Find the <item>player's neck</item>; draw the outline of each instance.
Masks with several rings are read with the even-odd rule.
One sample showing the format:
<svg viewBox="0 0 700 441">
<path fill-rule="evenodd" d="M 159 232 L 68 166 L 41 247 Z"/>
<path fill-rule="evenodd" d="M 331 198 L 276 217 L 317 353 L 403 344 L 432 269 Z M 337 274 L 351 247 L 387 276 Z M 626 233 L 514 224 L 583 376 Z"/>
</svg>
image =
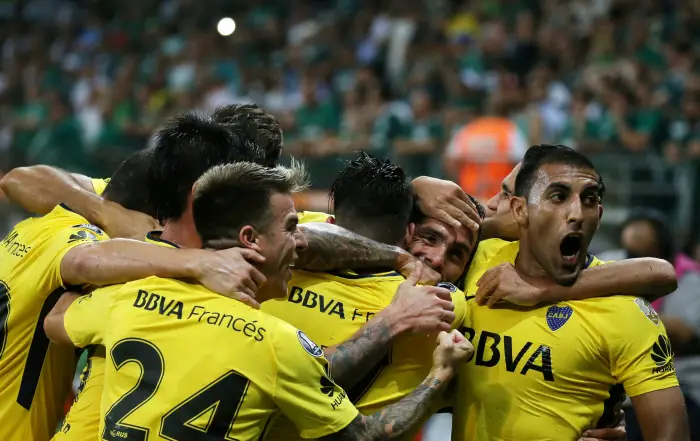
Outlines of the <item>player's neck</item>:
<svg viewBox="0 0 700 441">
<path fill-rule="evenodd" d="M 521 240 L 518 254 L 515 261 L 515 267 L 519 274 L 529 283 L 535 283 L 539 282 L 546 283 L 554 281 L 551 275 L 546 272 L 535 256 L 531 251 L 529 246 Z"/>
<path fill-rule="evenodd" d="M 170 221 L 166 223 L 161 234 L 161 238 L 174 243 L 183 248 L 201 248 L 201 240 L 195 228 L 184 219 L 181 219 L 176 221 Z"/>
</svg>

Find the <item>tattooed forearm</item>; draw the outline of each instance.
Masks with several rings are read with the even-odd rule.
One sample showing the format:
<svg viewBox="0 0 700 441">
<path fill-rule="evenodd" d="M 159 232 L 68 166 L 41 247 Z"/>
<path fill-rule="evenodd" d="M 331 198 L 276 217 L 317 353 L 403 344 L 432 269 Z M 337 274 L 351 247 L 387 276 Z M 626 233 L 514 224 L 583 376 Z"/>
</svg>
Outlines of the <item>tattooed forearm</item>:
<svg viewBox="0 0 700 441">
<path fill-rule="evenodd" d="M 429 376 L 409 395 L 400 401 L 368 416 L 359 415 L 344 429 L 337 433 L 323 438 L 326 441 L 370 441 L 396 439 L 417 428 L 417 426 L 429 412 L 434 401 L 442 392 L 448 380 L 433 376 Z"/>
<path fill-rule="evenodd" d="M 331 376 L 338 385 L 347 390 L 353 387 L 380 359 L 388 351 L 391 342 L 396 333 L 392 331 L 392 325 L 389 319 L 378 315 L 364 326 L 354 335 L 346 341 L 333 347 L 325 348 L 324 353 L 329 362 Z"/>
<path fill-rule="evenodd" d="M 297 268 L 314 271 L 328 271 L 346 269 L 375 268 L 394 268 L 401 254 L 406 252 L 395 246 L 385 245 L 349 231 L 336 225 L 324 223 L 311 223 L 299 225 L 300 230 L 306 235 L 308 247 L 305 251 L 301 252 L 295 264 Z"/>
</svg>

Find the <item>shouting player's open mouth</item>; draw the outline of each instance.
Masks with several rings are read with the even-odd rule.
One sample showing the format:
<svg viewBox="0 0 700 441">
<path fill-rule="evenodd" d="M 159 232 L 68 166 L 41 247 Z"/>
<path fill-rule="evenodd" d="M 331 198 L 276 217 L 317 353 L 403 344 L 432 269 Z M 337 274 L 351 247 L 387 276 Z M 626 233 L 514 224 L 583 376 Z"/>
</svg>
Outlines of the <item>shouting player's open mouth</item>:
<svg viewBox="0 0 700 441">
<path fill-rule="evenodd" d="M 563 239 L 560 244 L 560 251 L 564 262 L 566 266 L 575 266 L 578 260 L 582 244 L 582 237 L 581 233 L 568 233 Z"/>
</svg>

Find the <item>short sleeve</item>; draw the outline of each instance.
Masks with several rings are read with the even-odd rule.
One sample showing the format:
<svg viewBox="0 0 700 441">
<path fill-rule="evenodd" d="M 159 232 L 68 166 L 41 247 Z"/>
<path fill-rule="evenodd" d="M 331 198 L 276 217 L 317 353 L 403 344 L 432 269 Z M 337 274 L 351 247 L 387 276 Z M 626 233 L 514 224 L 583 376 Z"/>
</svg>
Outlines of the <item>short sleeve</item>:
<svg viewBox="0 0 700 441">
<path fill-rule="evenodd" d="M 92 185 L 94 190 L 97 195 L 102 195 L 102 194 L 106 188 L 106 187 L 110 180 L 109 178 L 105 179 L 103 179 L 91 178 Z"/>
<path fill-rule="evenodd" d="M 74 301 L 66 311 L 64 317 L 64 327 L 69 337 L 75 346 L 80 348 L 92 345 L 102 344 L 103 340 L 103 331 L 107 328 L 109 321 L 109 313 L 112 302 L 113 294 L 123 285 L 115 285 L 97 289 L 89 294 L 81 297 Z"/>
<path fill-rule="evenodd" d="M 626 392 L 630 397 L 678 386 L 671 346 L 664 326 L 654 308 L 645 299 L 621 296 L 616 298 L 615 309 L 609 314 L 615 317 L 601 318 L 607 321 L 611 331 L 608 335 L 611 369 L 611 373 L 618 382 L 623 385 Z"/>
<path fill-rule="evenodd" d="M 290 326 L 280 327 L 275 340 L 275 350 L 278 372 L 273 399 L 282 412 L 294 423 L 303 438 L 319 438 L 342 430 L 356 418 L 359 412 L 349 400 L 345 391 L 334 383 L 327 373 L 328 363 L 323 356 L 323 351 L 301 331 Z"/>
<path fill-rule="evenodd" d="M 489 268 L 489 264 L 492 257 L 503 247 L 512 243 L 499 239 L 489 239 L 480 242 L 470 264 L 466 277 L 464 279 L 464 285 L 462 289 L 467 295 L 474 295 L 477 289 L 477 282 Z"/>
<path fill-rule="evenodd" d="M 61 274 L 61 264 L 62 260 L 69 251 L 77 246 L 88 243 L 96 242 L 110 239 L 102 230 L 95 226 L 87 223 L 79 224 L 76 220 L 76 225 L 59 228 L 51 232 L 42 246 L 41 261 L 36 262 L 43 267 L 53 286 L 65 286 Z"/>
<path fill-rule="evenodd" d="M 331 215 L 321 212 L 306 211 L 298 212 L 299 223 L 325 223 L 326 221 Z"/>
</svg>

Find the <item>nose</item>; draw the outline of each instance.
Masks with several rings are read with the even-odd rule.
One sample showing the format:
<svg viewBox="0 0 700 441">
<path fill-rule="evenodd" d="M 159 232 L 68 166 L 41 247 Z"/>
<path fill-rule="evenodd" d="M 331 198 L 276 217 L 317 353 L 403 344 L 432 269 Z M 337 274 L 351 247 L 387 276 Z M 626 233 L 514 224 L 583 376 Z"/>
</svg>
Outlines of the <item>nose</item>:
<svg viewBox="0 0 700 441">
<path fill-rule="evenodd" d="M 442 274 L 443 268 L 444 270 L 445 257 L 443 252 L 436 251 L 431 253 L 426 253 L 423 255 L 421 260 L 427 264 L 430 268 L 439 273 Z"/>
<path fill-rule="evenodd" d="M 297 252 L 301 252 L 305 251 L 308 247 L 308 242 L 306 236 L 301 231 L 297 231 L 295 235 L 295 242 L 296 250 Z"/>
<path fill-rule="evenodd" d="M 569 210 L 567 220 L 567 224 L 574 224 L 578 227 L 580 227 L 583 221 L 583 208 L 581 198 L 577 197 L 572 198 L 572 201 Z"/>
<path fill-rule="evenodd" d="M 499 199 L 500 199 L 500 194 L 497 194 L 491 198 L 487 201 L 486 206 L 492 216 L 497 211 Z"/>
</svg>

